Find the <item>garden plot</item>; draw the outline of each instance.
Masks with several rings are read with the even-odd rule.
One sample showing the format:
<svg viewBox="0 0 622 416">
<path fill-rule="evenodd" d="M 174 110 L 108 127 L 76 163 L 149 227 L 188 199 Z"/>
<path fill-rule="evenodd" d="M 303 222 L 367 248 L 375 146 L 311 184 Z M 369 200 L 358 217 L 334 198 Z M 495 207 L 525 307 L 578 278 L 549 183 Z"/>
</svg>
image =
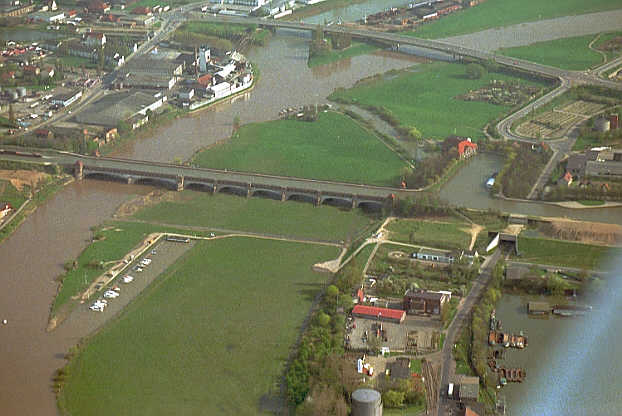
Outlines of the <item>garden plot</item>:
<svg viewBox="0 0 622 416">
<path fill-rule="evenodd" d="M 534 118 L 524 122 L 517 127 L 516 132 L 520 135 L 526 137 L 554 138 L 563 136 L 572 126 L 584 120 L 589 118 L 607 106 L 603 104 L 579 100 L 567 105 L 560 109 L 556 109 L 541 114 Z"/>
</svg>

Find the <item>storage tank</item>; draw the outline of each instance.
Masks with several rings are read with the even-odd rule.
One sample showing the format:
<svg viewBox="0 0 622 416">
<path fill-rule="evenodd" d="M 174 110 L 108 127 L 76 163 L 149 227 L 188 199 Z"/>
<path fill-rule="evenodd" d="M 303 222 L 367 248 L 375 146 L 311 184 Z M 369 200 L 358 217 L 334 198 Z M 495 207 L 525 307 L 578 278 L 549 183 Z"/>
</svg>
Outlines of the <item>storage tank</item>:
<svg viewBox="0 0 622 416">
<path fill-rule="evenodd" d="M 12 89 L 9 93 L 9 96 L 12 101 L 14 101 L 18 99 L 19 95 L 17 91 L 13 90 Z"/>
<path fill-rule="evenodd" d="M 17 87 L 16 90 L 20 98 L 26 96 L 26 88 L 24 87 Z"/>
<path fill-rule="evenodd" d="M 609 130 L 610 128 L 610 123 L 609 119 L 603 118 L 599 118 L 595 120 L 594 125 L 594 129 L 599 132 L 605 132 Z"/>
<path fill-rule="evenodd" d="M 352 393 L 352 409 L 351 416 L 382 416 L 383 409 L 380 392 L 372 389 L 358 389 Z"/>
</svg>

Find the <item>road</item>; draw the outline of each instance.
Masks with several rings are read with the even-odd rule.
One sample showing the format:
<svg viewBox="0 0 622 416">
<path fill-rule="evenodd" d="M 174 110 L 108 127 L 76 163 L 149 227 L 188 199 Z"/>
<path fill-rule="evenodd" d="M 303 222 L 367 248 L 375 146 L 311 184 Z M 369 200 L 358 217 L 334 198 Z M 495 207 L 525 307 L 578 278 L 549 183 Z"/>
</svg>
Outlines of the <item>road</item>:
<svg viewBox="0 0 622 416">
<path fill-rule="evenodd" d="M 453 346 L 457 341 L 464 325 L 470 317 L 473 308 L 480 300 L 492 279 L 494 269 L 502 254 L 501 250 L 497 250 L 481 265 L 479 277 L 473 282 L 471 290 L 459 307 L 455 316 L 448 328 L 441 353 L 442 360 L 441 365 L 441 375 L 437 413 L 438 416 L 446 414 L 447 410 L 451 403 L 444 393 L 449 383 L 453 381 L 455 374 L 455 364 L 452 355 Z"/>
</svg>

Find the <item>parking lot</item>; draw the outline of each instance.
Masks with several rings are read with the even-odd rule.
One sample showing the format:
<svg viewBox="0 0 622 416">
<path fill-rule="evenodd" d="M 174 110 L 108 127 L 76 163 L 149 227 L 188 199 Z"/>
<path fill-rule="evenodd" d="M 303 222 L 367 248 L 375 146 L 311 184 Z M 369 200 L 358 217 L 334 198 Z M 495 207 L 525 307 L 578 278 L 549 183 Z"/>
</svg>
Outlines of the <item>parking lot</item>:
<svg viewBox="0 0 622 416">
<path fill-rule="evenodd" d="M 192 240 L 188 243 L 173 242 L 162 239 L 150 250 L 130 264 L 125 273 L 120 274 L 108 287 L 102 288 L 93 296 L 75 309 L 63 324 L 57 330 L 61 331 L 68 330 L 71 334 L 78 327 L 83 328 L 85 333 L 98 329 L 108 320 L 117 314 L 162 273 L 195 244 Z M 118 287 L 119 297 L 107 299 L 107 305 L 102 312 L 89 310 L 97 299 L 104 299 L 103 294 L 114 286 Z M 145 257 L 151 259 L 151 263 L 147 266 L 141 267 L 142 271 L 138 272 L 135 269 Z M 123 283 L 123 276 L 131 275 L 134 279 L 129 283 Z"/>
</svg>

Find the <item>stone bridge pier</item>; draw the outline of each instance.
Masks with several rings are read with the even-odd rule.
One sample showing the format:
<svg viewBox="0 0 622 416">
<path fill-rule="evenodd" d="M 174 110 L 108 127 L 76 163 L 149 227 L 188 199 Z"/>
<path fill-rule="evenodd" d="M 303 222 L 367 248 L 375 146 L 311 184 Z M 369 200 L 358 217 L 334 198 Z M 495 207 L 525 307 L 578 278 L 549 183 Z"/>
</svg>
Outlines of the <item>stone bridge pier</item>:
<svg viewBox="0 0 622 416">
<path fill-rule="evenodd" d="M 183 191 L 184 189 L 184 176 L 180 176 L 182 175 L 178 176 L 177 177 L 177 188 L 176 188 L 178 192 Z"/>
<path fill-rule="evenodd" d="M 84 177 L 84 166 L 82 161 L 77 161 L 74 166 L 74 178 L 78 181 L 83 179 Z"/>
</svg>

